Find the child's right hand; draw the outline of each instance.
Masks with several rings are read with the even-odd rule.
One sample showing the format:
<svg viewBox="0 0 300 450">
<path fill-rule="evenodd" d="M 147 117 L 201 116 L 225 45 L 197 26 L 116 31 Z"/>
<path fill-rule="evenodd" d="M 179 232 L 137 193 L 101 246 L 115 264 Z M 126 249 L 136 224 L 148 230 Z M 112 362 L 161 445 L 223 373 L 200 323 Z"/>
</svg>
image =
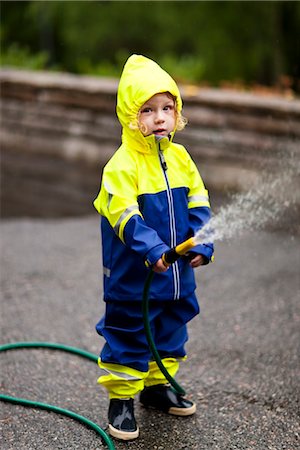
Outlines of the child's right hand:
<svg viewBox="0 0 300 450">
<path fill-rule="evenodd" d="M 167 272 L 165 271 L 167 271 L 169 267 L 166 267 L 163 262 L 161 258 L 153 265 L 153 271 L 157 273 Z"/>
</svg>

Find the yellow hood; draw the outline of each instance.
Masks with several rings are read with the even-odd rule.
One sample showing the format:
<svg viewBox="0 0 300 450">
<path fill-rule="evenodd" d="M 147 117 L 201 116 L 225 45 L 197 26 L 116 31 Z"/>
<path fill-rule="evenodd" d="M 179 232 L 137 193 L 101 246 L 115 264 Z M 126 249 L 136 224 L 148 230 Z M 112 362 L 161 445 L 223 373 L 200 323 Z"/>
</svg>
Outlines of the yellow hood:
<svg viewBox="0 0 300 450">
<path fill-rule="evenodd" d="M 179 90 L 175 82 L 168 73 L 163 70 L 157 63 L 141 55 L 135 55 L 130 56 L 125 64 L 119 83 L 117 98 L 117 114 L 120 122 L 123 128 L 122 141 L 139 151 L 144 152 L 148 150 L 154 138 L 148 137 L 146 139 L 138 129 L 138 113 L 141 106 L 155 94 L 165 92 L 169 92 L 175 97 L 177 111 L 181 112 L 182 106 L 182 102 Z"/>
</svg>

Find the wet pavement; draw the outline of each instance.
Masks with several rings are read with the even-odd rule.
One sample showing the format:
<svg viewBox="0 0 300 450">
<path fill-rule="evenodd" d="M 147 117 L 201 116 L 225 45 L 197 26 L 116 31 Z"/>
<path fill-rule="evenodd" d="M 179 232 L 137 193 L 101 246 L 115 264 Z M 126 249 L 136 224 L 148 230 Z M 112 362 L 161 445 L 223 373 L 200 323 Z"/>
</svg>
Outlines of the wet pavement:
<svg viewBox="0 0 300 450">
<path fill-rule="evenodd" d="M 136 401 L 136 416 L 140 429 L 140 439 L 127 443 L 115 441 L 116 450 L 169 450 L 248 449 L 293 450 L 299 448 L 299 348 L 300 310 L 299 306 L 300 270 L 300 235 L 285 229 L 272 229 L 249 233 L 237 239 L 216 244 L 216 263 L 197 270 L 198 287 L 197 291 L 202 313 L 189 324 L 190 339 L 187 345 L 188 359 L 182 366 L 177 379 L 197 403 L 197 413 L 191 418 L 179 418 L 143 409 Z M 51 220 L 35 219 L 3 220 L 1 226 L 1 288 L 2 296 L 1 317 L 2 343 L 21 341 L 48 341 L 62 343 L 84 349 L 97 354 L 103 342 L 93 329 L 104 309 L 101 300 L 101 272 L 98 217 L 94 215 L 89 217 Z M 57 351 L 39 350 L 17 350 L 1 353 L 2 393 L 53 404 L 85 416 L 105 429 L 108 400 L 105 392 L 96 382 L 98 374 L 97 365 L 78 356 Z M 38 449 L 99 450 L 107 448 L 95 432 L 71 419 L 53 413 L 1 403 L 1 449 Z"/>
</svg>

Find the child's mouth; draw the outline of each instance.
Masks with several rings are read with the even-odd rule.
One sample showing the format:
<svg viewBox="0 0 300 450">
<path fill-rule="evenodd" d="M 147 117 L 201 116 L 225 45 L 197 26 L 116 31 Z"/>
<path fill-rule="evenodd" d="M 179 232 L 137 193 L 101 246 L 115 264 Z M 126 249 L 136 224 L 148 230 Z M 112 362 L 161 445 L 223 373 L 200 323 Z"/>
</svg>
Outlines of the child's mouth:
<svg viewBox="0 0 300 450">
<path fill-rule="evenodd" d="M 156 129 L 158 130 L 154 130 L 154 134 L 157 135 L 159 135 L 166 134 L 166 130 L 164 129 Z"/>
</svg>

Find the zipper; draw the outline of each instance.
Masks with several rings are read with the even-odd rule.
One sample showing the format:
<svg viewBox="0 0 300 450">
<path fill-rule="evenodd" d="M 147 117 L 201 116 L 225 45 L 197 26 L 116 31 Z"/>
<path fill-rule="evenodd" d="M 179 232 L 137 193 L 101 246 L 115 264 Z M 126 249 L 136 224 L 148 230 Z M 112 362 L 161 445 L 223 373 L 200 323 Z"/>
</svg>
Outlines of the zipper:
<svg viewBox="0 0 300 450">
<path fill-rule="evenodd" d="M 163 154 L 160 147 L 160 143 L 158 143 L 158 152 L 161 166 L 164 176 L 166 184 L 167 190 L 167 197 L 169 214 L 170 222 L 169 220 L 170 230 L 170 247 L 172 248 L 177 245 L 176 238 L 176 226 L 174 206 L 173 197 L 171 189 L 169 183 L 167 172 L 168 167 Z M 178 300 L 180 296 L 180 284 L 179 269 L 178 262 L 174 262 L 171 266 L 173 272 L 174 288 L 174 300 Z"/>
</svg>

